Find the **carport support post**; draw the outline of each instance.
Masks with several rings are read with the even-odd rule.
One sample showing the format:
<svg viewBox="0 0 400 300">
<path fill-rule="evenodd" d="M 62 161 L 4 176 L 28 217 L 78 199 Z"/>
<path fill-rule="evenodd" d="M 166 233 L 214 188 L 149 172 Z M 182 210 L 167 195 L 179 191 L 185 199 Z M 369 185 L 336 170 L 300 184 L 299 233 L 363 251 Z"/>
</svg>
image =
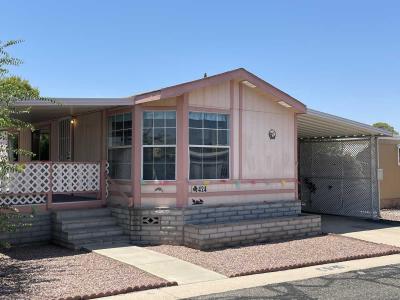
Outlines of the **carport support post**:
<svg viewBox="0 0 400 300">
<path fill-rule="evenodd" d="M 370 175 L 371 181 L 371 215 L 372 219 L 379 219 L 379 192 L 378 171 L 378 150 L 377 139 L 374 135 L 370 138 L 371 150 L 371 177 Z"/>
</svg>

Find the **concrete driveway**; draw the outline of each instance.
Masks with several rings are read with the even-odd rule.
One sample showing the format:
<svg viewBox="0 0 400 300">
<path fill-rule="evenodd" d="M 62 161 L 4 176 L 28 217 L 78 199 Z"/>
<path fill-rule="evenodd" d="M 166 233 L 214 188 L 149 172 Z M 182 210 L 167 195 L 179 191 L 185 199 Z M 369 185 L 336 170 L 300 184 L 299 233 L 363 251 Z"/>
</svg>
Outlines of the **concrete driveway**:
<svg viewBox="0 0 400 300">
<path fill-rule="evenodd" d="M 400 222 L 385 223 L 380 221 L 367 220 L 363 219 L 348 217 L 322 215 L 322 231 L 326 233 L 334 233 L 367 241 L 400 247 Z"/>
</svg>

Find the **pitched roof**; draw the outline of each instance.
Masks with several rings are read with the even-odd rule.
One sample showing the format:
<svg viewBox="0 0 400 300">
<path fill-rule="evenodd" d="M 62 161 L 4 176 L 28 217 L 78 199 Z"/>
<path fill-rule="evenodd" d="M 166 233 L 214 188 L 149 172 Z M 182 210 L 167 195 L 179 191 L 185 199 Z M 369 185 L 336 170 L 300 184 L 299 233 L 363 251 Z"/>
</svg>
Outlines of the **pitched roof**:
<svg viewBox="0 0 400 300">
<path fill-rule="evenodd" d="M 295 111 L 302 113 L 306 113 L 306 107 L 303 103 L 265 81 L 243 68 L 233 70 L 200 79 L 183 83 L 144 93 L 133 96 L 135 104 L 137 104 L 159 100 L 179 96 L 195 89 L 202 88 L 212 85 L 218 84 L 230 80 L 247 81 L 254 85 L 263 92 L 269 94 L 276 96 L 278 102 L 283 101 L 291 106 Z"/>
</svg>

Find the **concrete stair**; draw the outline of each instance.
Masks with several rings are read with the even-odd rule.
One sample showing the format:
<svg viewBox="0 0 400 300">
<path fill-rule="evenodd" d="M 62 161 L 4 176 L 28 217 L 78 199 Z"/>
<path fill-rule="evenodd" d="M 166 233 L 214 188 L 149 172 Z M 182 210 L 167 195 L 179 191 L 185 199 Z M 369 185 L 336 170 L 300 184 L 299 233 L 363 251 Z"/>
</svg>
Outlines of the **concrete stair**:
<svg viewBox="0 0 400 300">
<path fill-rule="evenodd" d="M 124 235 L 123 229 L 117 224 L 117 220 L 111 215 L 111 211 L 107 208 L 99 208 L 97 209 L 73 210 L 54 212 L 52 217 L 53 225 L 53 231 L 52 235 L 54 243 L 71 249 L 92 249 L 107 248 L 115 246 L 124 246 L 130 244 L 130 240 L 128 235 Z"/>
</svg>

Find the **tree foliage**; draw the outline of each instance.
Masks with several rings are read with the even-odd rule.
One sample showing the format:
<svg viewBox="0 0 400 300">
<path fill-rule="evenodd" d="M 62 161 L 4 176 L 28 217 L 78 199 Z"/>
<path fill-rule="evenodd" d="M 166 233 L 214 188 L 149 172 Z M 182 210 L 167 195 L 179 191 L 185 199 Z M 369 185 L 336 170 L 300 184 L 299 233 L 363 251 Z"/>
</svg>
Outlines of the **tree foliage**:
<svg viewBox="0 0 400 300">
<path fill-rule="evenodd" d="M 394 127 L 387 123 L 383 122 L 378 122 L 372 125 L 377 128 L 383 129 L 396 135 L 400 134 L 395 130 L 395 128 Z"/>
<path fill-rule="evenodd" d="M 16 102 L 28 100 L 41 99 L 46 100 L 40 97 L 39 89 L 31 87 L 29 82 L 18 77 L 10 75 L 10 67 L 18 66 L 23 63 L 20 59 L 12 57 L 8 51 L 9 47 L 16 45 L 22 42 L 21 40 L 3 41 L 0 40 L 0 140 L 2 141 L 0 144 L 0 193 L 4 193 L 4 191 L 7 187 L 7 181 L 11 172 L 19 172 L 23 171 L 24 166 L 16 164 L 9 163 L 8 153 L 11 151 L 23 155 L 31 154 L 29 152 L 19 149 L 9 149 L 8 143 L 4 143 L 7 138 L 15 132 L 25 128 L 33 129 L 32 125 L 21 120 L 21 115 L 29 113 L 29 109 L 25 107 L 19 107 Z M 30 226 L 25 221 L 25 216 L 19 214 L 17 209 L 6 205 L 0 205 L 0 232 L 12 232 L 21 227 Z M 5 245 L 0 242 L 0 247 Z"/>
<path fill-rule="evenodd" d="M 1 78 L 9 74 L 9 66 L 17 66 L 21 64 L 22 64 L 22 60 L 13 57 L 7 52 L 8 48 L 12 46 L 20 43 L 24 41 L 20 40 L 0 41 L 0 77 Z"/>
<path fill-rule="evenodd" d="M 0 135 L 1 133 L 0 139 L 8 139 L 8 135 L 12 135 L 13 133 L 25 128 L 34 129 L 30 123 L 21 120 L 21 115 L 29 113 L 29 108 L 16 106 L 16 102 L 34 99 L 41 99 L 40 94 L 38 89 L 31 86 L 29 82 L 18 77 L 10 75 L 9 68 L 21 65 L 22 64 L 22 60 L 13 57 L 8 53 L 8 48 L 23 42 L 20 40 L 14 40 L 10 41 L 0 41 Z M 9 149 L 9 146 L 3 142 L 0 146 L 0 180 L 3 184 L 0 185 L 1 188 L 10 172 L 21 171 L 21 166 L 10 163 L 6 154 L 10 152 L 14 152 L 20 155 L 30 155 L 30 153 L 21 149 Z"/>
<path fill-rule="evenodd" d="M 32 87 L 28 81 L 15 76 L 8 77 L 0 78 L 0 99 L 6 99 L 12 102 L 21 99 L 27 98 L 32 99 L 36 99 L 40 97 L 39 89 Z"/>
</svg>

